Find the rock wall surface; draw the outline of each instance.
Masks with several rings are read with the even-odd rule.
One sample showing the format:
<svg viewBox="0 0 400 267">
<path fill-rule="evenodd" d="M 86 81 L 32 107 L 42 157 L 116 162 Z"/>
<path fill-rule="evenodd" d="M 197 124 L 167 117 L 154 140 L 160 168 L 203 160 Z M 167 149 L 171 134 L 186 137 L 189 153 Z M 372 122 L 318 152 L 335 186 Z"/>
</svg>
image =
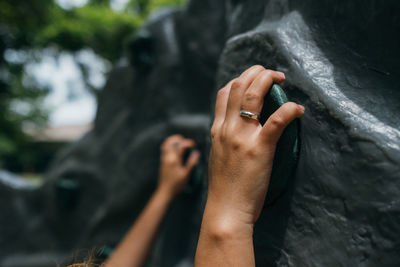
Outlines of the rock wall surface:
<svg viewBox="0 0 400 267">
<path fill-rule="evenodd" d="M 36 189 L 0 183 L 2 213 L 0 217 L 0 266 L 44 266 L 66 257 L 77 248 L 114 246 L 139 214 L 155 187 L 159 161 L 159 146 L 164 138 L 177 131 L 196 140 L 203 156 L 196 173 L 199 182 L 174 202 L 159 232 L 147 266 L 188 266 L 192 265 L 206 195 L 208 136 L 216 90 L 251 65 L 258 64 L 285 72 L 287 79 L 282 85 L 290 99 L 306 106 L 306 113 L 300 122 L 301 149 L 297 168 L 286 189 L 275 201 L 265 206 L 254 233 L 257 266 L 400 266 L 400 117 L 400 66 L 400 2 L 393 0 L 382 1 L 272 0 L 192 0 L 182 10 L 163 10 L 153 16 L 129 45 L 129 64 L 115 67 L 99 99 L 99 106 L 93 131 L 59 155 L 48 174 L 45 186 Z"/>
</svg>

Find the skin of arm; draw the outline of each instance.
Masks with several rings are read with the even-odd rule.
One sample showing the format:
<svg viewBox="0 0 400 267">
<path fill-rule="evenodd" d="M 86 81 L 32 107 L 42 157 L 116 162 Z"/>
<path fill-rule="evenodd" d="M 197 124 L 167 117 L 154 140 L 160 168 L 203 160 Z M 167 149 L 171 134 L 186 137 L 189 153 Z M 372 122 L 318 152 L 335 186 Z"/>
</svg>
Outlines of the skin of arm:
<svg viewBox="0 0 400 267">
<path fill-rule="evenodd" d="M 199 240 L 196 253 L 195 262 L 195 267 L 212 266 L 255 266 L 253 242 L 253 227 L 261 212 L 268 188 L 276 145 L 285 127 L 293 120 L 300 117 L 304 114 L 304 107 L 291 102 L 285 103 L 262 125 L 257 120 L 240 116 L 240 111 L 244 110 L 257 114 L 261 112 L 264 97 L 273 83 L 279 83 L 285 80 L 285 75 L 280 72 L 269 70 L 257 65 L 248 69 L 218 92 L 216 103 L 214 123 L 211 129 L 212 144 L 209 163 L 209 176 L 208 195 L 203 217 Z"/>
<path fill-rule="evenodd" d="M 170 204 L 177 194 L 184 188 L 188 181 L 192 169 L 198 162 L 200 153 L 196 151 L 191 153 L 185 165 L 183 165 L 183 155 L 186 149 L 196 146 L 193 140 L 186 139 L 179 135 L 175 135 L 166 139 L 161 147 L 161 160 L 160 173 L 158 187 L 142 212 L 134 224 L 117 247 L 109 259 L 105 262 L 104 266 L 109 267 L 134 267 L 143 266 L 158 228 Z"/>
</svg>

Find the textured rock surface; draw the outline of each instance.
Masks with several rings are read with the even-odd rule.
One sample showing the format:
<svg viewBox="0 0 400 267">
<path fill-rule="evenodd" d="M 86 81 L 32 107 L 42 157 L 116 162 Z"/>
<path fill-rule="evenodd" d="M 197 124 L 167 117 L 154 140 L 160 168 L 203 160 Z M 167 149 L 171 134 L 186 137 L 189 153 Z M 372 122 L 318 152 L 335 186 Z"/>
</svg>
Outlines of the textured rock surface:
<svg viewBox="0 0 400 267">
<path fill-rule="evenodd" d="M 208 130 L 216 89 L 254 63 L 286 72 L 287 81 L 282 85 L 290 99 L 305 105 L 307 111 L 301 122 L 301 149 L 298 167 L 285 192 L 271 205 L 265 207 L 255 231 L 255 250 L 257 266 L 400 266 L 400 117 L 400 81 L 400 50 L 400 2 L 392 0 L 385 1 L 361 0 L 352 1 L 236 0 L 217 1 L 192 0 L 185 9 L 178 11 L 163 11 L 151 19 L 131 45 L 130 66 L 115 67 L 101 96 L 94 130 L 59 156 L 49 173 L 47 183 L 40 189 L 10 187 L 6 182 L 0 186 L 2 211 L 0 234 L 0 266 L 45 266 L 44 253 L 48 255 L 49 267 L 55 259 L 61 259 L 78 248 L 116 244 L 143 207 L 155 186 L 160 144 L 165 137 L 177 131 L 196 139 L 203 154 L 200 171 L 206 169 Z M 192 264 L 206 191 L 205 174 L 202 185 L 190 194 L 184 194 L 175 201 L 161 228 L 147 266 L 188 266 Z"/>
</svg>

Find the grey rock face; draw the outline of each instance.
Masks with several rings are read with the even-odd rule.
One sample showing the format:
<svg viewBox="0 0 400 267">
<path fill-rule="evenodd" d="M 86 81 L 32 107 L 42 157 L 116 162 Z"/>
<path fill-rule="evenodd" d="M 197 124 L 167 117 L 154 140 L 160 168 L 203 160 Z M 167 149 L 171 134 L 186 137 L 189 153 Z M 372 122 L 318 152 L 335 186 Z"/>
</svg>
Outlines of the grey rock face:
<svg viewBox="0 0 400 267">
<path fill-rule="evenodd" d="M 387 16 L 394 20 L 398 16 L 395 10 L 399 10 L 398 4 L 393 3 L 378 4 L 378 11 L 370 6 L 374 2 L 362 3 L 318 3 L 309 1 L 300 5 L 294 1 L 283 2 L 271 1 L 266 5 L 265 13 L 256 27 L 244 32 L 234 32 L 228 41 L 220 60 L 219 79 L 220 86 L 249 66 L 259 64 L 286 72 L 288 79 L 283 85 L 291 99 L 306 106 L 307 112 L 301 121 L 302 131 L 302 148 L 297 172 L 287 193 L 272 207 L 266 207 L 255 231 L 256 256 L 258 265 L 262 266 L 274 263 L 280 266 L 396 266 L 400 264 L 398 236 L 400 228 L 399 205 L 397 198 L 399 194 L 400 160 L 400 124 L 397 116 L 399 109 L 398 66 L 393 65 L 393 58 L 400 59 L 399 54 L 394 47 L 394 43 L 399 44 L 399 38 L 394 29 L 400 24 L 389 24 Z M 250 13 L 250 6 L 241 1 L 233 8 L 241 10 L 243 14 Z M 280 9 L 285 11 L 277 18 Z M 393 51 L 393 56 L 388 56 L 388 51 Z"/>
<path fill-rule="evenodd" d="M 158 170 L 159 146 L 164 138 L 177 131 L 196 140 L 203 155 L 199 169 L 202 180 L 192 193 L 182 194 L 173 204 L 161 228 L 147 266 L 189 266 L 193 260 L 206 192 L 208 134 L 216 90 L 251 65 L 258 64 L 285 72 L 287 79 L 282 85 L 290 99 L 304 105 L 307 112 L 300 122 L 301 151 L 297 168 L 284 193 L 270 205 L 266 206 L 256 226 L 254 237 L 257 266 L 400 266 L 400 201 L 400 109 L 400 68 L 398 62 L 400 58 L 400 1 L 317 1 L 237 0 L 215 1 L 193 0 L 182 10 L 161 12 L 150 20 L 130 46 L 130 66 L 115 67 L 100 98 L 94 130 L 60 155 L 49 172 L 45 185 L 37 190 L 14 188 L 3 182 L 0 188 L 2 201 L 0 266 L 23 266 L 18 256 L 27 255 L 25 263 L 30 261 L 36 264 L 44 253 L 60 260 L 76 249 L 115 245 L 142 209 L 155 187 Z"/>
</svg>

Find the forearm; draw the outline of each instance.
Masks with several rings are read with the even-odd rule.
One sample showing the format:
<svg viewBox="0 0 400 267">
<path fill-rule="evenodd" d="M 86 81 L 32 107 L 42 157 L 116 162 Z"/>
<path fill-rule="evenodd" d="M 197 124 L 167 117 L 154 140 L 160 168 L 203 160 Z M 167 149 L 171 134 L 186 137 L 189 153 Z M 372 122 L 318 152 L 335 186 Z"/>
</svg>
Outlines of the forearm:
<svg viewBox="0 0 400 267">
<path fill-rule="evenodd" d="M 133 267 L 142 266 L 146 259 L 156 233 L 163 218 L 173 198 L 184 188 L 188 181 L 190 173 L 199 160 L 200 152 L 192 152 L 184 165 L 182 164 L 184 152 L 189 148 L 193 148 L 195 144 L 193 140 L 187 139 L 180 135 L 174 135 L 167 138 L 163 143 L 161 147 L 161 159 L 160 174 L 157 191 L 153 195 L 135 223 L 125 236 L 109 259 L 106 261 L 105 266 L 110 267 Z"/>
<path fill-rule="evenodd" d="M 255 266 L 253 242 L 253 224 L 247 222 L 237 217 L 242 215 L 230 211 L 230 207 L 222 206 L 218 203 L 208 201 L 204 212 L 200 235 L 195 260 L 195 267 L 212 266 L 216 266 L 220 267 L 227 266 Z"/>
<path fill-rule="evenodd" d="M 268 189 L 276 145 L 284 129 L 290 122 L 304 114 L 304 107 L 291 102 L 285 103 L 269 117 L 265 123 L 261 124 L 258 119 L 263 107 L 264 98 L 273 84 L 282 82 L 286 79 L 284 73 L 265 69 L 261 66 L 257 65 L 245 70 L 241 75 L 230 82 L 218 92 L 216 101 L 214 121 L 211 130 L 211 139 L 212 143 L 209 162 L 209 184 L 208 197 L 203 219 L 195 261 L 196 267 L 209 266 L 255 266 L 253 239 L 253 227 L 261 212 Z"/>
<path fill-rule="evenodd" d="M 158 189 L 153 195 L 143 211 L 140 215 L 135 223 L 118 246 L 106 263 L 105 266 L 110 267 L 131 267 L 142 266 L 146 258 L 151 247 L 152 241 L 173 197 L 167 190 Z"/>
</svg>

